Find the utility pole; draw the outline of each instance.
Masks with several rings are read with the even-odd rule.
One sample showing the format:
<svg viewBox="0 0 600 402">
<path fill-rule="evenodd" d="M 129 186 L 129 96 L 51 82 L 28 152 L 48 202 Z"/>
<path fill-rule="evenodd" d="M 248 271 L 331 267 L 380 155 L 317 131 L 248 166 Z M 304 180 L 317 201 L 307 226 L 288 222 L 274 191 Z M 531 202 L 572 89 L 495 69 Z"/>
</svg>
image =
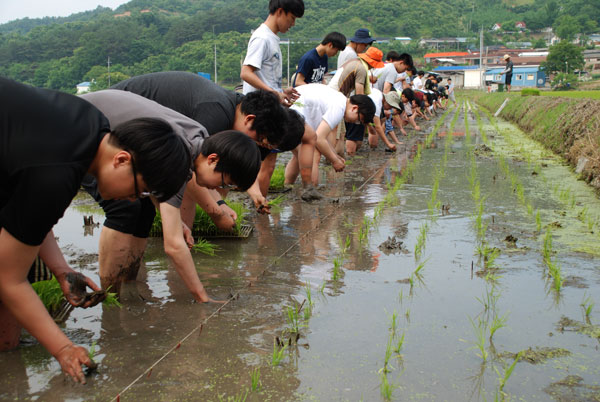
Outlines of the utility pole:
<svg viewBox="0 0 600 402">
<path fill-rule="evenodd" d="M 110 56 L 108 56 L 107 66 L 108 68 L 108 86 L 110 89 L 111 85 L 110 70 Z"/>
<path fill-rule="evenodd" d="M 483 38 L 483 27 L 482 25 L 480 32 L 480 49 L 479 51 L 480 55 L 480 64 L 479 62 L 480 68 L 480 87 L 482 90 L 485 86 L 484 85 L 484 77 L 485 71 L 483 65 L 483 47 L 484 43 Z"/>
</svg>

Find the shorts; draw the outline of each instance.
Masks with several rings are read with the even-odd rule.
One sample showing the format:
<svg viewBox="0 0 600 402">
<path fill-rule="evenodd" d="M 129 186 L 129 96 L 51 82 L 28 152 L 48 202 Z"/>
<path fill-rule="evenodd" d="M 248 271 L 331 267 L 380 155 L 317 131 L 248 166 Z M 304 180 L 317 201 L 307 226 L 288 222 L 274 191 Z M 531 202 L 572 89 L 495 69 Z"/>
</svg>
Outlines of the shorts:
<svg viewBox="0 0 600 402">
<path fill-rule="evenodd" d="M 389 117 L 391 118 L 385 120 L 385 132 L 395 131 L 394 130 L 392 122 L 392 117 Z"/>
<path fill-rule="evenodd" d="M 358 142 L 362 142 L 364 138 L 365 128 L 365 126 L 361 124 L 346 123 L 346 134 L 345 136 L 346 140 L 349 140 Z"/>
<path fill-rule="evenodd" d="M 505 85 L 511 85 L 512 79 L 512 73 L 510 74 L 506 74 L 505 83 Z"/>
<path fill-rule="evenodd" d="M 139 238 L 147 238 L 153 223 L 156 213 L 156 209 L 150 198 L 137 199 L 136 201 L 120 200 L 104 200 L 98 192 L 96 179 L 86 174 L 82 184 L 83 188 L 97 201 L 104 211 L 106 218 L 104 222 L 104 226 L 122 233 L 129 234 Z"/>
</svg>

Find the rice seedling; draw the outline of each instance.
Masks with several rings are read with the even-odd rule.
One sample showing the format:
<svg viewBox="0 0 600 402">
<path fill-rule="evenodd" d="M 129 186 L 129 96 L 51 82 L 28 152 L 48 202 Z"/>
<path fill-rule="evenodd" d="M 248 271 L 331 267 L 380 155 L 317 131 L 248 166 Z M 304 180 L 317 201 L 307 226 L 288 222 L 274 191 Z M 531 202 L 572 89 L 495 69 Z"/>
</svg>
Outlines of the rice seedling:
<svg viewBox="0 0 600 402">
<path fill-rule="evenodd" d="M 380 387 L 381 395 L 384 400 L 389 401 L 392 399 L 393 389 L 393 387 L 389 382 L 386 374 L 382 373 L 381 376 L 381 382 Z"/>
<path fill-rule="evenodd" d="M 274 170 L 270 180 L 270 184 L 269 187 L 276 190 L 283 189 L 285 184 L 285 166 L 281 165 L 277 165 Z"/>
<path fill-rule="evenodd" d="M 485 249 L 483 259 L 484 257 L 484 264 L 486 268 L 487 269 L 496 268 L 495 263 L 494 263 L 496 259 L 499 255 L 500 253 L 500 249 L 494 247 L 490 248 L 486 246 Z"/>
<path fill-rule="evenodd" d="M 91 361 L 95 363 L 94 360 L 94 359 L 96 352 L 96 341 L 93 341 L 88 352 L 88 356 Z"/>
<path fill-rule="evenodd" d="M 550 260 L 551 257 L 553 252 L 552 249 L 552 236 L 550 228 L 547 228 L 544 238 L 543 243 L 543 249 L 542 251 L 545 262 L 546 261 Z"/>
<path fill-rule="evenodd" d="M 423 261 L 418 265 L 413 273 L 418 276 L 419 275 L 421 270 L 422 270 L 429 259 L 428 257 L 425 261 Z"/>
<path fill-rule="evenodd" d="M 306 301 L 305 299 L 301 304 L 295 302 L 293 306 L 288 306 L 286 309 L 286 317 L 288 324 L 287 332 L 294 334 L 299 333 L 300 328 L 306 326 L 306 324 L 300 320 L 300 313 Z"/>
<path fill-rule="evenodd" d="M 406 313 L 405 311 L 405 316 L 408 322 L 409 320 L 410 322 L 410 309 L 407 309 Z"/>
<path fill-rule="evenodd" d="M 584 293 L 584 299 L 581 304 L 580 304 L 584 311 L 586 321 L 589 325 L 590 321 L 590 317 L 594 306 L 594 302 L 589 295 L 586 299 L 585 295 L 586 296 Z"/>
<path fill-rule="evenodd" d="M 357 189 L 356 184 L 352 184 L 352 193 L 355 193 Z"/>
<path fill-rule="evenodd" d="M 483 359 L 483 362 L 486 362 L 488 357 L 488 352 L 485 347 L 486 336 L 487 332 L 487 324 L 478 317 L 477 324 L 469 317 L 472 326 L 476 336 L 475 348 L 479 350 L 478 356 Z"/>
<path fill-rule="evenodd" d="M 489 337 L 490 343 L 495 333 L 495 332 L 501 328 L 506 326 L 506 324 L 508 313 L 503 316 L 499 316 L 495 313 L 491 324 L 490 325 L 490 333 Z"/>
<path fill-rule="evenodd" d="M 521 359 L 522 352 L 519 352 L 511 365 L 507 367 L 505 366 L 502 374 L 495 366 L 494 368 L 498 376 L 499 382 L 498 392 L 502 395 L 502 399 L 504 402 L 506 394 L 504 392 L 504 388 L 508 380 L 511 376 L 517 363 Z"/>
<path fill-rule="evenodd" d="M 273 349 L 271 364 L 274 367 L 278 366 L 281 362 L 284 356 L 284 353 L 287 348 L 288 345 L 279 346 L 276 341 L 275 339 Z"/>
<path fill-rule="evenodd" d="M 268 205 L 272 207 L 276 207 L 280 206 L 283 201 L 285 200 L 286 196 L 282 194 L 275 198 L 269 201 L 268 200 Z"/>
<path fill-rule="evenodd" d="M 58 310 L 62 303 L 64 299 L 64 295 L 60 286 L 55 276 L 53 276 L 51 280 L 35 282 L 31 285 L 40 298 L 47 310 L 51 313 Z"/>
<path fill-rule="evenodd" d="M 342 256 L 338 256 L 333 259 L 333 265 L 334 265 L 331 278 L 333 281 L 337 281 L 340 279 L 341 275 L 341 268 L 343 261 L 341 257 Z"/>
<path fill-rule="evenodd" d="M 397 338 L 396 344 L 394 350 L 395 353 L 399 355 L 402 349 L 405 338 L 405 333 L 403 332 L 401 336 Z"/>
<path fill-rule="evenodd" d="M 386 349 L 384 357 L 384 365 L 382 369 L 379 371 L 385 374 L 390 372 L 393 368 L 389 363 L 389 361 L 392 355 L 393 349 L 393 340 L 394 336 L 390 331 L 390 335 L 386 344 Z"/>
<path fill-rule="evenodd" d="M 415 256 L 415 259 L 420 259 L 422 251 L 425 245 L 427 234 L 429 227 L 427 222 L 425 222 L 421 225 L 419 235 L 417 239 L 417 243 L 415 244 L 415 248 L 414 252 Z"/>
<path fill-rule="evenodd" d="M 537 210 L 535 216 L 536 224 L 536 228 L 537 232 L 540 232 L 541 230 L 542 225 L 540 212 L 541 211 Z"/>
<path fill-rule="evenodd" d="M 304 286 L 306 297 L 307 302 L 308 300 L 308 306 L 311 310 L 314 305 L 314 303 L 312 299 L 312 295 L 310 282 L 306 282 L 305 286 Z"/>
<path fill-rule="evenodd" d="M 262 385 L 262 383 L 260 379 L 260 369 L 261 368 L 257 367 L 250 373 L 251 375 L 251 391 L 254 392 L 258 390 Z"/>
<path fill-rule="evenodd" d="M 196 252 L 199 252 L 210 256 L 214 256 L 216 255 L 216 251 L 220 250 L 218 246 L 202 238 L 199 238 L 197 242 L 192 246 L 192 250 Z"/>
<path fill-rule="evenodd" d="M 247 388 L 245 391 L 241 389 L 240 393 L 234 396 L 228 396 L 226 400 L 224 395 L 218 395 L 219 401 L 222 402 L 245 402 L 248 396 L 249 391 Z"/>
<path fill-rule="evenodd" d="M 392 312 L 391 321 L 389 329 L 391 332 L 393 336 L 395 336 L 397 329 L 397 317 L 398 315 L 396 311 Z"/>
<path fill-rule="evenodd" d="M 564 279 L 562 276 L 562 272 L 560 264 L 557 263 L 548 259 L 546 263 L 548 267 L 548 271 L 550 276 L 553 280 L 554 288 L 557 292 L 560 292 Z"/>
<path fill-rule="evenodd" d="M 326 281 L 323 281 L 320 287 L 319 288 L 319 292 L 322 294 L 320 295 L 324 295 L 324 290 L 326 285 Z"/>
</svg>

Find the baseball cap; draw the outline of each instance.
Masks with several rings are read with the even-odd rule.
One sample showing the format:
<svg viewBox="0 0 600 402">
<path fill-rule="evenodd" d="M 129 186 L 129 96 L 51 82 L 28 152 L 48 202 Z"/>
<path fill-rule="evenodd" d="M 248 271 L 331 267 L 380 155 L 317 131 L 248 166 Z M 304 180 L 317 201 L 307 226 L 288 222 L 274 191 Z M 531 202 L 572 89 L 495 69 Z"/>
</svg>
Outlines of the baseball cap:
<svg viewBox="0 0 600 402">
<path fill-rule="evenodd" d="M 369 29 L 361 28 L 357 30 L 356 30 L 354 35 L 350 40 L 351 42 L 369 44 L 374 42 L 374 39 L 371 37 Z"/>
</svg>

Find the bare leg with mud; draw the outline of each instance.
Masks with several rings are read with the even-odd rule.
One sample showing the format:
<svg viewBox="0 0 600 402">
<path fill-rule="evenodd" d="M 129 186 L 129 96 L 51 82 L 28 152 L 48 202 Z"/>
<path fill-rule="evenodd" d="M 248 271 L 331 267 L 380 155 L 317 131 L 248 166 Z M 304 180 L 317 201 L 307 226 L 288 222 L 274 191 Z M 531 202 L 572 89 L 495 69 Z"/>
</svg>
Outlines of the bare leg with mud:
<svg viewBox="0 0 600 402">
<path fill-rule="evenodd" d="M 136 279 L 147 243 L 147 239 L 143 238 L 137 238 L 130 234 L 123 233 L 103 226 L 100 238 L 99 249 L 99 274 L 102 288 L 106 289 L 110 286 L 111 291 L 120 294 L 121 283 L 125 281 L 132 281 Z"/>
</svg>

